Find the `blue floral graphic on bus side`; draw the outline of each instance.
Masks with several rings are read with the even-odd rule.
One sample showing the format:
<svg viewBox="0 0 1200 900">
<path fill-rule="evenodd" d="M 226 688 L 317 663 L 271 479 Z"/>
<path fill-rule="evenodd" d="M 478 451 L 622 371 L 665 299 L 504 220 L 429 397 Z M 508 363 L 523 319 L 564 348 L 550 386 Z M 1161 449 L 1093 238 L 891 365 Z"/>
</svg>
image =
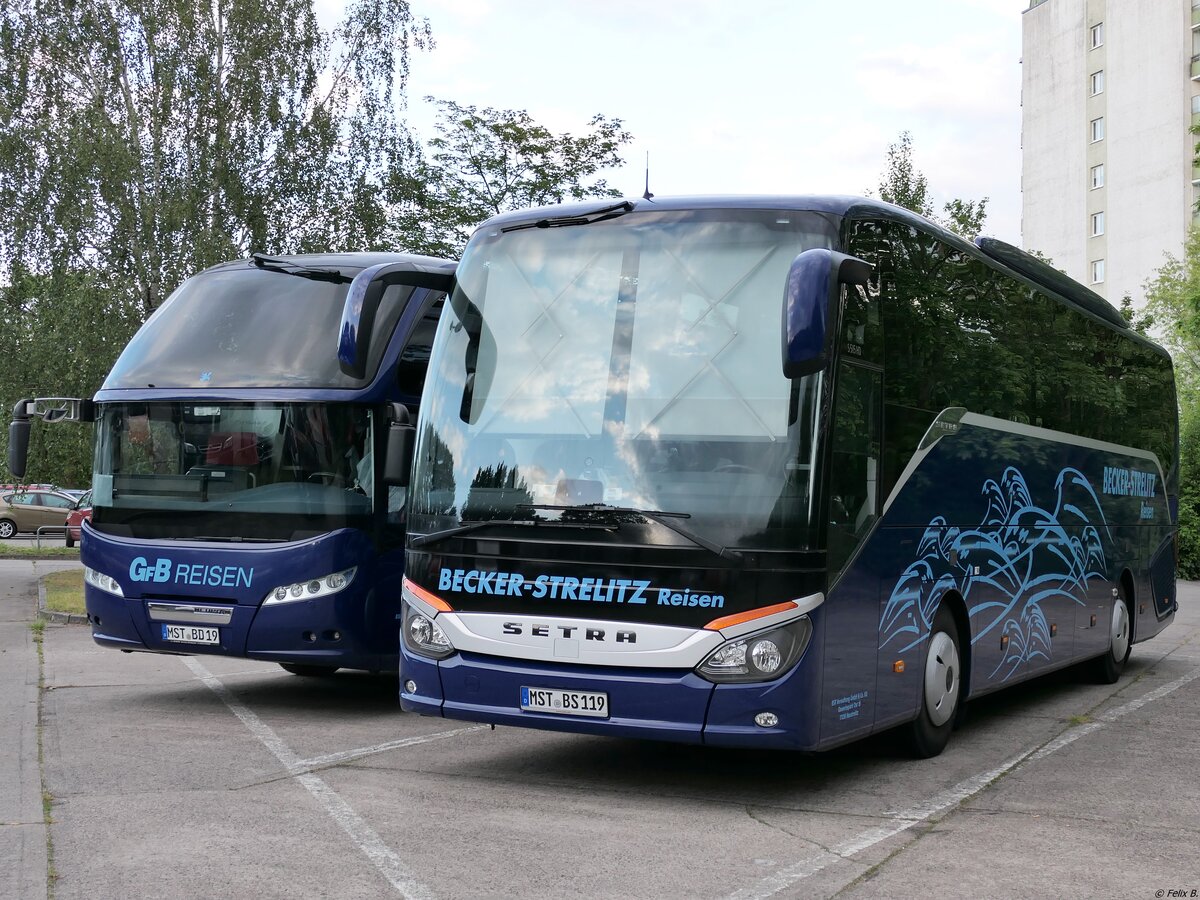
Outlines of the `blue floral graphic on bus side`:
<svg viewBox="0 0 1200 900">
<path fill-rule="evenodd" d="M 1088 478 L 1075 468 L 1063 468 L 1056 479 L 1056 501 L 1052 509 L 1035 505 L 1023 474 L 1009 466 L 999 480 L 987 479 L 982 490 L 988 506 L 979 528 L 964 530 L 949 526 L 941 515 L 928 524 L 917 548 L 917 556 L 897 581 L 885 606 L 880 623 L 880 649 L 909 650 L 927 639 L 940 600 L 950 590 L 958 591 L 966 601 L 973 626 L 972 644 L 986 638 L 1007 637 L 1002 658 L 989 677 L 1007 681 L 1026 664 L 1051 657 L 1051 632 L 1042 604 L 1064 598 L 1083 606 L 1090 581 L 1107 577 L 1106 548 L 1112 541 L 1097 493 Z"/>
</svg>

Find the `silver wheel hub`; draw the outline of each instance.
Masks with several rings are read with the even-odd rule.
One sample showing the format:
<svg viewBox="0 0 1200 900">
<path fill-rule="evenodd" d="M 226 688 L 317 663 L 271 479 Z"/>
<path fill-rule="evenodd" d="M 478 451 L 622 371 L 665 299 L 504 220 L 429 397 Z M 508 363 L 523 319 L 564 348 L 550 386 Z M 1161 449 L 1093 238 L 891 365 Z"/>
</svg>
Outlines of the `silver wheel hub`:
<svg viewBox="0 0 1200 900">
<path fill-rule="evenodd" d="M 944 632 L 938 632 L 932 637 L 926 661 L 924 683 L 925 704 L 930 719 L 935 726 L 943 725 L 954 715 L 959 691 L 960 667 L 957 648 L 949 635 Z"/>
<path fill-rule="evenodd" d="M 1123 600 L 1115 599 L 1111 623 L 1110 648 L 1113 659 L 1119 663 L 1125 659 L 1130 643 L 1130 621 L 1127 607 Z"/>
</svg>

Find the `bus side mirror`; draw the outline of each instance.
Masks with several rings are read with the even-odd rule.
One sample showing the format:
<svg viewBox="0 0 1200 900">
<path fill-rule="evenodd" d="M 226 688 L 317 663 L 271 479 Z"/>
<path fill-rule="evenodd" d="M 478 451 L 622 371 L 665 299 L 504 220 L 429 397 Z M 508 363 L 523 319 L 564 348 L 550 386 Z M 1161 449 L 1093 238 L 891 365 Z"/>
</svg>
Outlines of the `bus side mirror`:
<svg viewBox="0 0 1200 900">
<path fill-rule="evenodd" d="M 384 484 L 406 487 L 409 483 L 415 443 L 416 427 L 411 423 L 407 408 L 401 403 L 392 403 L 392 420 L 389 425 L 385 451 L 383 478 Z"/>
<path fill-rule="evenodd" d="M 364 269 L 355 276 L 348 287 L 338 337 L 338 359 L 341 372 L 353 378 L 364 379 L 374 329 L 375 317 L 387 287 L 396 284 L 448 293 L 452 291 L 456 263 L 428 258 L 416 258 L 408 261 L 378 264 Z"/>
<path fill-rule="evenodd" d="M 828 362 L 831 354 L 829 325 L 835 311 L 831 302 L 837 295 L 841 284 L 867 284 L 871 266 L 863 260 L 827 249 L 815 248 L 803 252 L 796 257 L 789 270 L 783 303 L 782 330 L 782 363 L 784 376 L 794 378 L 820 371 Z"/>
<path fill-rule="evenodd" d="M 13 420 L 10 424 L 8 454 L 8 465 L 14 481 L 20 482 L 24 478 L 26 471 L 30 430 L 30 421 L 27 409 L 28 400 L 20 400 L 15 404 L 13 412 Z"/>
</svg>

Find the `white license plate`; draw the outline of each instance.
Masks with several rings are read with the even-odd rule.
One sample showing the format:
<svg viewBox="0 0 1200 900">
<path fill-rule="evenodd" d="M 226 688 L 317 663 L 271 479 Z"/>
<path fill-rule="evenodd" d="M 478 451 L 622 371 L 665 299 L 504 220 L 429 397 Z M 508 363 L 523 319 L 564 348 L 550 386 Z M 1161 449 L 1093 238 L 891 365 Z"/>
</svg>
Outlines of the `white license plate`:
<svg viewBox="0 0 1200 900">
<path fill-rule="evenodd" d="M 559 689 L 521 687 L 521 709 L 537 712 L 607 718 L 609 714 L 607 693 L 572 691 Z"/>
<path fill-rule="evenodd" d="M 214 627 L 205 627 L 201 626 L 162 624 L 162 640 L 170 642 L 215 645 L 219 644 L 220 640 L 219 629 Z"/>
</svg>

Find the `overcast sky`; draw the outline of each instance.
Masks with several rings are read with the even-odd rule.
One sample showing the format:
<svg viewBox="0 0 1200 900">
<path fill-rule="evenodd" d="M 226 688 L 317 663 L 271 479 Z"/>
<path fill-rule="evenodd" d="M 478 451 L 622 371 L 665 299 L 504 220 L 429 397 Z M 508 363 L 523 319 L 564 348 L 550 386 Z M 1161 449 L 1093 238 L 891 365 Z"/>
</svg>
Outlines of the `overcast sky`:
<svg viewBox="0 0 1200 900">
<path fill-rule="evenodd" d="M 915 160 L 938 200 L 990 198 L 986 233 L 1020 243 L 1020 28 L 1027 0 L 834 0 L 411 0 L 413 11 L 429 18 L 437 47 L 413 56 L 407 118 L 425 139 L 432 134 L 432 111 L 422 98 L 427 95 L 482 107 L 522 109 L 555 132 L 582 132 L 593 114 L 620 118 L 635 138 L 610 182 L 628 195 L 642 194 L 645 154 L 650 153 L 650 187 L 658 196 L 691 193 L 862 193 L 877 189 L 889 146 L 905 129 L 912 133 Z"/>
</svg>

